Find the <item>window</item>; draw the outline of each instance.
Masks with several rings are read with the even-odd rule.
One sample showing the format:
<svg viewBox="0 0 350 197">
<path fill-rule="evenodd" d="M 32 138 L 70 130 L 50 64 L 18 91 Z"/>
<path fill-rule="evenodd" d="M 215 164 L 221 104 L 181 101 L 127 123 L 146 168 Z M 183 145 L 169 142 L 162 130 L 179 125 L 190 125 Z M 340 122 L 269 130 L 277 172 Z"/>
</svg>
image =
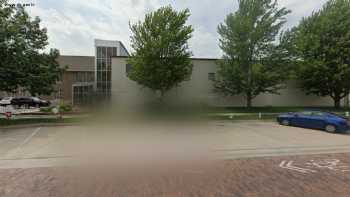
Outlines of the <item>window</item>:
<svg viewBox="0 0 350 197">
<path fill-rule="evenodd" d="M 117 52 L 117 48 L 115 47 L 113 47 L 113 56 L 117 56 L 118 55 Z"/>
<path fill-rule="evenodd" d="M 93 82 L 94 80 L 94 73 L 92 72 L 74 72 L 73 75 L 73 80 L 75 83 L 80 82 Z"/>
<path fill-rule="evenodd" d="M 102 51 L 100 58 L 106 58 L 107 56 L 107 47 L 101 47 Z"/>
<path fill-rule="evenodd" d="M 73 104 L 76 105 L 84 105 L 90 103 L 92 101 L 92 97 L 91 97 L 93 90 L 93 86 L 89 85 L 90 86 L 73 86 Z"/>
<path fill-rule="evenodd" d="M 102 47 L 97 47 L 97 56 L 98 58 L 102 56 Z"/>
<path fill-rule="evenodd" d="M 311 116 L 313 113 L 310 111 L 307 111 L 299 113 L 299 115 L 306 116 Z"/>
<path fill-rule="evenodd" d="M 210 81 L 214 81 L 216 78 L 216 74 L 214 73 L 208 73 L 208 78 Z"/>
<path fill-rule="evenodd" d="M 126 74 L 129 74 L 130 73 L 132 69 L 132 65 L 128 64 L 126 64 Z"/>
<path fill-rule="evenodd" d="M 312 115 L 315 116 L 325 116 L 325 114 L 321 112 L 313 112 Z"/>
<path fill-rule="evenodd" d="M 107 50 L 107 58 L 109 58 L 113 56 L 112 51 L 112 47 L 108 47 Z"/>
</svg>

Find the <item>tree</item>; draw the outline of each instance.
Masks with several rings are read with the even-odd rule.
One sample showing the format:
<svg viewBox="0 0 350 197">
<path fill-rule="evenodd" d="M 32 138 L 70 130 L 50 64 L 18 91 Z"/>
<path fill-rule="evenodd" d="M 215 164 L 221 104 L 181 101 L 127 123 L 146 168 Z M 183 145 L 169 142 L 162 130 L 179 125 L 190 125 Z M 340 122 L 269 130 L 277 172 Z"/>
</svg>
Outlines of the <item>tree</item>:
<svg viewBox="0 0 350 197">
<path fill-rule="evenodd" d="M 0 0 L 0 85 L 0 91 L 10 92 L 12 93 L 17 91 L 19 87 L 23 88 L 28 91 L 33 95 L 49 95 L 54 91 L 53 84 L 54 86 L 64 70 L 60 67 L 56 60 L 59 55 L 58 50 L 52 49 L 50 53 L 46 53 L 42 52 L 48 44 L 47 30 L 40 27 L 40 20 L 37 16 L 33 21 L 29 16 L 23 7 L 14 7 L 6 6 L 6 1 Z"/>
<path fill-rule="evenodd" d="M 220 35 L 220 47 L 224 53 L 223 59 L 217 62 L 219 66 L 218 77 L 214 82 L 215 91 L 228 95 L 245 95 L 247 107 L 251 107 L 254 98 L 263 93 L 270 93 L 277 94 L 279 89 L 284 87 L 283 83 L 287 77 L 285 66 L 283 50 L 276 40 L 281 28 L 286 21 L 285 17 L 290 11 L 285 8 L 278 8 L 277 0 L 238 0 L 239 4 L 238 10 L 234 13 L 229 14 L 226 18 L 224 23 L 219 25 L 218 32 Z"/>
<path fill-rule="evenodd" d="M 152 13 L 146 15 L 144 21 L 136 23 L 130 27 L 133 34 L 131 38 L 131 45 L 134 51 L 128 60 L 128 64 L 132 65 L 132 69 L 128 76 L 128 77 L 144 87 L 160 92 L 163 98 L 166 92 L 177 86 L 182 82 L 190 77 L 192 72 L 192 64 L 190 58 L 192 54 L 189 50 L 188 41 L 192 36 L 193 29 L 191 25 L 186 26 L 186 22 L 190 14 L 188 9 L 178 12 L 167 6 L 168 7 L 163 7 Z"/>
<path fill-rule="evenodd" d="M 325 97 L 328 96 L 334 100 L 334 106 L 339 108 L 341 104 L 341 100 L 349 94 L 350 86 L 350 0 L 331 0 L 326 3 L 322 9 L 314 13 L 310 16 L 302 19 L 299 25 L 291 30 L 290 33 L 293 40 L 293 48 L 294 53 L 298 58 L 299 69 L 297 74 L 301 82 L 301 88 L 308 94 L 312 94 Z"/>
</svg>

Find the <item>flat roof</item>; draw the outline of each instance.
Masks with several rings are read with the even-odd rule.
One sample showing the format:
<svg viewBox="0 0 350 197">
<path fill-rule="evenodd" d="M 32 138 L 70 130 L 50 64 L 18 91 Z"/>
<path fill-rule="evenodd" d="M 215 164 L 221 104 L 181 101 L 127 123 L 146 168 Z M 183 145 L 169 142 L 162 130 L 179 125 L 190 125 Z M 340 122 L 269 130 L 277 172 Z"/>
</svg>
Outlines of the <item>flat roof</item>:
<svg viewBox="0 0 350 197">
<path fill-rule="evenodd" d="M 193 60 L 197 60 L 210 61 L 216 61 L 220 59 L 216 58 L 199 58 L 193 57 L 189 59 Z M 112 56 L 112 58 L 127 58 L 130 56 Z"/>
</svg>

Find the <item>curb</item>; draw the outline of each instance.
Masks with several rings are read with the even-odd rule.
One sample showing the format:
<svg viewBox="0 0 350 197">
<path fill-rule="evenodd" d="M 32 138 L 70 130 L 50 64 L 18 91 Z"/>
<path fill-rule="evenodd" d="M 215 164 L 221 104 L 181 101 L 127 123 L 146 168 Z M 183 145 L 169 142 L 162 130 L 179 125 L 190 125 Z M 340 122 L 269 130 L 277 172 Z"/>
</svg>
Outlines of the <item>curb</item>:
<svg viewBox="0 0 350 197">
<path fill-rule="evenodd" d="M 79 126 L 82 124 L 76 123 L 40 123 L 36 124 L 26 124 L 18 125 L 4 126 L 0 126 L 0 129 L 22 129 L 26 128 L 43 127 L 57 127 L 74 126 Z"/>
</svg>

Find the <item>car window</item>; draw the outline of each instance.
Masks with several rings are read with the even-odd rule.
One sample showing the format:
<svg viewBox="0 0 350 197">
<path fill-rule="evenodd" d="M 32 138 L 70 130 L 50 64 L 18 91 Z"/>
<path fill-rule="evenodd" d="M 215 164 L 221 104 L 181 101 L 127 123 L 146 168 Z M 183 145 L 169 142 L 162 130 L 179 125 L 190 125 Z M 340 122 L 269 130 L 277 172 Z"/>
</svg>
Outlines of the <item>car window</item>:
<svg viewBox="0 0 350 197">
<path fill-rule="evenodd" d="M 312 115 L 315 116 L 324 116 L 326 115 L 322 112 L 313 112 Z"/>
<path fill-rule="evenodd" d="M 309 112 L 305 111 L 307 112 L 303 112 L 297 113 L 300 115 L 307 116 L 311 116 L 312 114 L 312 112 Z"/>
</svg>

